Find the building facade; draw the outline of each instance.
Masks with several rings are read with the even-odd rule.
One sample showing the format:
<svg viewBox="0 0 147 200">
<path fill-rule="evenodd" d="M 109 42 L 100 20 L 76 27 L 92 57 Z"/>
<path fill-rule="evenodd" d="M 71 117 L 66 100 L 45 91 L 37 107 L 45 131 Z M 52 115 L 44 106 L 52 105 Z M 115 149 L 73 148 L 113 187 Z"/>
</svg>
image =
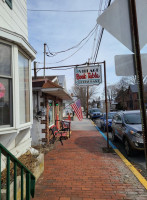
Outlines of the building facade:
<svg viewBox="0 0 147 200">
<path fill-rule="evenodd" d="M 49 131 L 50 127 L 55 124 L 55 120 L 62 120 L 63 118 L 64 100 L 68 101 L 72 100 L 71 96 L 67 93 L 66 88 L 65 76 L 46 76 L 45 78 L 43 77 L 39 77 L 33 78 L 32 82 L 33 94 L 33 125 L 31 133 L 32 139 L 32 145 L 34 146 L 46 143 L 48 143 L 52 137 L 52 136 Z M 56 122 L 57 126 L 59 126 L 59 122 Z"/>
<path fill-rule="evenodd" d="M 27 4 L 26 0 L 0 0 L 0 139 L 1 143 L 17 157 L 18 157 L 27 151 L 31 147 L 31 143 L 30 130 L 32 126 L 33 119 L 32 112 L 32 88 L 31 67 L 31 63 L 35 58 L 36 52 L 31 46 L 28 41 L 27 13 Z"/>
</svg>

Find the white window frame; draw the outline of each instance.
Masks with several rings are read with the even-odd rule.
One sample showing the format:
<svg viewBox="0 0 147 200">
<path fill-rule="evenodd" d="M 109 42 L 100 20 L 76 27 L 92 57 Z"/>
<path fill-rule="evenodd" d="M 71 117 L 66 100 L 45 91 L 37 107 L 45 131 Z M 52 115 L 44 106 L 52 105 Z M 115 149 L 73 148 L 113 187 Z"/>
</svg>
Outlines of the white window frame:
<svg viewBox="0 0 147 200">
<path fill-rule="evenodd" d="M 14 133 L 14 131 L 17 132 L 21 130 L 23 130 L 27 128 L 30 128 L 33 122 L 33 112 L 31 112 L 33 108 L 32 105 L 32 93 L 31 95 L 32 89 L 32 85 L 31 66 L 31 60 L 29 56 L 25 53 L 16 45 L 6 41 L 0 39 L 0 43 L 5 44 L 11 46 L 12 55 L 11 56 L 11 68 L 12 86 L 12 93 L 13 91 L 12 98 L 12 102 L 13 100 L 12 107 L 12 126 L 7 127 L 1 126 L 0 129 L 0 135 L 3 134 Z M 29 61 L 29 78 L 30 96 L 30 122 L 24 123 L 25 124 L 20 124 L 19 117 L 19 106 L 18 106 L 20 102 L 19 101 L 19 76 L 18 59 L 18 52 L 19 52 L 25 56 Z"/>
<path fill-rule="evenodd" d="M 32 83 L 31 68 L 31 61 L 29 57 L 26 53 L 21 50 L 23 49 L 18 48 L 18 53 L 20 52 L 22 55 L 28 59 L 29 69 L 29 81 L 30 95 L 29 94 L 30 98 L 29 101 L 30 99 L 30 122 L 28 122 L 21 124 L 19 119 L 19 128 L 22 130 L 28 128 L 26 127 L 30 127 L 31 124 L 32 126 L 33 120 L 33 113 L 32 115 L 33 110 L 32 99 Z M 18 77 L 19 77 L 19 62 L 18 64 Z M 19 97 L 19 89 L 18 91 L 18 99 Z M 19 117 L 20 115 L 20 110 L 18 113 Z M 19 82 L 19 78 L 18 78 L 18 82 Z M 31 111 L 32 109 L 32 112 Z M 20 117 L 19 118 L 20 120 Z"/>
<path fill-rule="evenodd" d="M 11 80 L 11 82 L 12 96 L 9 98 L 13 98 L 11 99 L 12 101 L 12 105 L 11 103 L 12 109 L 12 117 L 11 115 L 12 119 L 12 124 L 8 125 L 4 125 L 0 126 L 0 132 L 4 130 L 8 130 L 14 128 L 14 109 L 13 105 L 14 101 L 14 94 L 13 90 L 14 92 L 13 84 L 14 86 L 13 80 L 14 82 L 13 73 L 13 65 L 12 61 L 13 53 L 13 45 L 11 43 L 1 40 L 0 39 L 0 44 L 6 45 L 10 46 L 11 50 L 11 74 L 10 76 L 0 75 L 0 78 L 5 78 Z"/>
</svg>

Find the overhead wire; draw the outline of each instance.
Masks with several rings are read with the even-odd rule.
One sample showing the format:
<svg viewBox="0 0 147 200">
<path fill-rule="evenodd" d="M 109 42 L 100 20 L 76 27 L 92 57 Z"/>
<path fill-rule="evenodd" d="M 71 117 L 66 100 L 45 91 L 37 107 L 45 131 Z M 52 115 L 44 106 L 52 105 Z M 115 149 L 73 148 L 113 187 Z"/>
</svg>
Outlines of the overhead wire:
<svg viewBox="0 0 147 200">
<path fill-rule="evenodd" d="M 35 12 L 59 12 L 59 13 L 63 12 L 66 13 L 64 12 L 69 13 L 73 13 L 76 12 L 74 13 L 81 12 L 93 12 L 104 11 L 102 10 L 61 10 L 47 9 L 28 9 L 28 11 Z"/>
<path fill-rule="evenodd" d="M 87 36 L 80 41 L 79 43 L 72 47 L 65 50 L 60 51 L 56 52 L 50 52 L 49 47 L 48 48 L 49 53 L 54 56 L 60 53 L 63 53 L 71 50 L 78 47 L 82 42 L 88 38 L 93 31 L 97 28 L 98 24 L 96 24 L 93 29 L 89 32 Z"/>
<path fill-rule="evenodd" d="M 67 68 L 73 68 L 81 66 L 82 67 L 89 65 L 89 63 L 87 62 L 86 62 L 82 64 L 77 64 L 69 65 L 65 66 L 67 65 L 53 67 L 45 67 L 45 69 L 54 69 Z M 105 63 L 103 62 L 97 62 L 95 63 L 91 63 L 91 64 L 95 65 L 99 65 Z M 40 67 L 42 68 L 35 68 L 38 70 L 44 69 L 44 67 Z M 34 70 L 33 68 L 32 70 Z"/>
<path fill-rule="evenodd" d="M 68 67 L 70 68 L 62 69 L 54 69 L 56 68 L 50 70 L 66 70 L 73 69 L 73 67 Z"/>
<path fill-rule="evenodd" d="M 98 35 L 97 39 L 97 43 L 94 55 L 93 56 L 93 61 L 96 60 L 97 55 L 99 48 L 100 40 L 103 30 L 102 32 L 102 27 L 100 26 Z M 108 0 L 106 0 L 104 4 L 104 9 L 106 7 L 107 1 Z M 101 4 L 101 6 L 102 6 L 102 5 Z M 98 16 L 99 18 L 99 15 Z"/>
<path fill-rule="evenodd" d="M 101 27 L 100 35 L 99 36 L 97 41 L 97 45 L 93 59 L 93 62 L 97 62 L 96 61 L 98 54 L 100 46 L 101 43 L 104 30 L 105 29 Z M 104 9 L 108 8 L 110 6 L 111 2 L 111 0 L 107 0 L 105 3 Z"/>
<path fill-rule="evenodd" d="M 90 60 L 91 63 L 92 59 L 92 58 L 94 54 L 94 50 L 96 45 L 96 43 L 98 32 L 100 26 L 97 27 L 97 32 L 96 30 L 93 44 L 92 52 Z M 101 10 L 102 9 L 103 1 L 104 0 L 100 0 L 99 5 L 99 9 Z M 101 13 L 99 10 L 98 13 L 98 17 L 99 17 Z"/>
<path fill-rule="evenodd" d="M 56 64 L 64 61 L 68 59 L 77 53 L 89 40 L 95 32 L 94 28 L 93 31 L 94 32 L 91 32 L 89 36 L 88 37 L 88 38 L 83 45 L 79 48 L 73 53 L 69 56 L 64 59 L 63 59 L 59 61 L 50 63 L 45 63 L 48 64 Z M 39 64 L 43 64 L 44 63 L 39 62 Z M 95 25 L 95 27 L 96 27 L 96 26 Z"/>
</svg>

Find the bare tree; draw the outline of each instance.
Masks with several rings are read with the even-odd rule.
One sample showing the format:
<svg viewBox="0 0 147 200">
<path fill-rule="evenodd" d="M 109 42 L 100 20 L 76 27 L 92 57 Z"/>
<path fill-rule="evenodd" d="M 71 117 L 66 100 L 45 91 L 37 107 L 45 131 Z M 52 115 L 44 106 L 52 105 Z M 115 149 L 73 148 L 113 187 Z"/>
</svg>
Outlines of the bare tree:
<svg viewBox="0 0 147 200">
<path fill-rule="evenodd" d="M 124 77 L 122 77 L 120 81 L 117 83 L 124 86 L 124 88 L 129 86 L 130 84 L 134 85 L 137 84 L 137 77 L 135 74 L 134 76 Z M 147 76 L 143 76 L 143 83 L 146 84 L 147 84 Z"/>
<path fill-rule="evenodd" d="M 81 100 L 81 106 L 85 108 L 83 109 L 86 110 L 87 106 L 87 87 L 83 87 L 73 86 L 71 90 L 71 94 L 72 92 L 74 97 L 75 96 L 79 99 Z M 89 89 L 89 96 L 88 100 L 92 98 L 94 95 L 98 93 L 97 88 L 94 86 L 90 86 Z"/>
</svg>

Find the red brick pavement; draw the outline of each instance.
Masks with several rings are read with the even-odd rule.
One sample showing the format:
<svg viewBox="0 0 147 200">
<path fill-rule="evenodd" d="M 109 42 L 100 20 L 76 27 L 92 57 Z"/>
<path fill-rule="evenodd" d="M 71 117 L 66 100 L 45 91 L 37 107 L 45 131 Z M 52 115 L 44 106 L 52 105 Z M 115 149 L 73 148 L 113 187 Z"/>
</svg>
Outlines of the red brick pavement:
<svg viewBox="0 0 147 200">
<path fill-rule="evenodd" d="M 59 142 L 55 149 L 45 155 L 45 169 L 43 175 L 39 179 L 36 185 L 35 200 L 107 200 L 118 200 L 122 199 L 143 200 L 147 200 L 147 194 L 144 188 L 132 173 L 115 153 L 104 153 L 102 150 L 103 147 L 106 147 L 106 143 L 102 136 L 96 131 L 73 131 L 71 138 L 65 141 L 63 147 Z"/>
</svg>

